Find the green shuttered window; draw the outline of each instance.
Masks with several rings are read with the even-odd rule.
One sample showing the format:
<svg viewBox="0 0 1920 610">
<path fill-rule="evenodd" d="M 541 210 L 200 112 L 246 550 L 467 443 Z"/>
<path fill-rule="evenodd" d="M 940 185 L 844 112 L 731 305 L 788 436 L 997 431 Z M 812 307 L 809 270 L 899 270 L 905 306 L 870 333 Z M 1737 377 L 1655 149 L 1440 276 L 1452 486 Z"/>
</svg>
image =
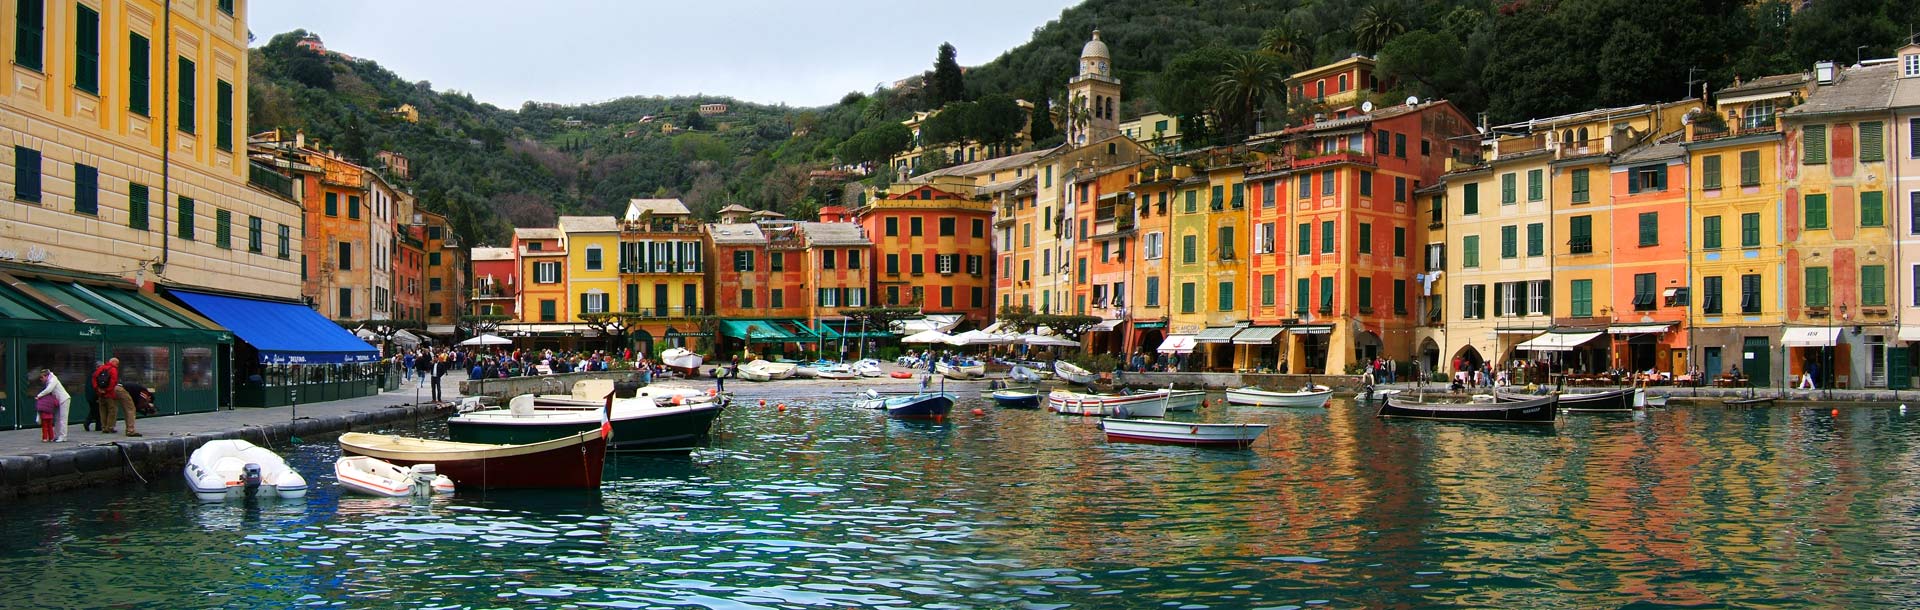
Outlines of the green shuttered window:
<svg viewBox="0 0 1920 610">
<path fill-rule="evenodd" d="M 77 3 L 75 17 L 75 59 L 73 79 L 75 88 L 85 92 L 97 94 L 99 89 L 100 16 L 98 12 L 84 4 Z"/>
<path fill-rule="evenodd" d="M 1803 128 L 1802 143 L 1802 159 L 1804 164 L 1814 165 L 1827 163 L 1827 129 L 1825 125 L 1808 125 Z"/>
<path fill-rule="evenodd" d="M 1827 194 L 1812 194 L 1804 196 L 1805 229 L 1828 229 L 1827 212 Z"/>
<path fill-rule="evenodd" d="M 1877 191 L 1869 191 L 1860 193 L 1860 226 L 1865 227 L 1879 227 L 1885 225 L 1884 214 L 1884 193 Z"/>
<path fill-rule="evenodd" d="M 137 33 L 129 33 L 128 58 L 128 111 L 143 116 L 148 116 L 150 111 L 150 69 L 149 42 L 147 38 Z"/>
</svg>

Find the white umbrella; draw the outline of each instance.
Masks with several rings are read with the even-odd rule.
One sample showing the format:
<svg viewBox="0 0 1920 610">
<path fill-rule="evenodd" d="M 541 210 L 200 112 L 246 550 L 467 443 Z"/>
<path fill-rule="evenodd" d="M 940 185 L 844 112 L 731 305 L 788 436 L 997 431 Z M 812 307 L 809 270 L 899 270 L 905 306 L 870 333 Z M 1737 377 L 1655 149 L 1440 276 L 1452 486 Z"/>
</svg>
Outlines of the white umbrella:
<svg viewBox="0 0 1920 610">
<path fill-rule="evenodd" d="M 510 345 L 512 341 L 490 334 L 483 334 L 458 343 L 462 346 Z"/>
<path fill-rule="evenodd" d="M 970 330 L 954 336 L 947 341 L 952 344 L 958 346 L 997 345 L 1004 345 L 1012 342 L 1008 337 L 988 333 L 981 330 Z"/>
<path fill-rule="evenodd" d="M 400 330 L 391 336 L 391 341 L 405 348 L 411 348 L 419 345 L 423 341 L 420 337 L 406 330 Z"/>
<path fill-rule="evenodd" d="M 1081 345 L 1077 342 L 1058 337 L 1032 334 L 1026 334 L 1019 337 L 1017 341 L 1021 344 L 1031 346 L 1077 347 Z"/>
<path fill-rule="evenodd" d="M 952 337 L 938 330 L 925 330 L 901 339 L 901 343 L 916 344 L 950 343 Z"/>
</svg>

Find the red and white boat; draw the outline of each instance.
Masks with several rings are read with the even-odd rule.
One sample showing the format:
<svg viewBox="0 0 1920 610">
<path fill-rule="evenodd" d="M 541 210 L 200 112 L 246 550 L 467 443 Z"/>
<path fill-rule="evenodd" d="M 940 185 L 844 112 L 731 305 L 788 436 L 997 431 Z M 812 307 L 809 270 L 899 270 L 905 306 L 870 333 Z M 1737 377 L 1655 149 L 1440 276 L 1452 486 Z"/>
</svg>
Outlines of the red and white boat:
<svg viewBox="0 0 1920 610">
<path fill-rule="evenodd" d="M 1108 418 L 1100 423 L 1108 441 L 1193 446 L 1243 448 L 1250 446 L 1264 431 L 1268 426 L 1264 424 L 1217 424 Z"/>
<path fill-rule="evenodd" d="M 1164 417 L 1168 407 L 1169 394 L 1160 392 L 1128 395 L 1091 394 L 1056 390 L 1049 393 L 1047 401 L 1049 410 L 1064 414 L 1095 416 L 1143 417 L 1152 418 Z"/>
</svg>

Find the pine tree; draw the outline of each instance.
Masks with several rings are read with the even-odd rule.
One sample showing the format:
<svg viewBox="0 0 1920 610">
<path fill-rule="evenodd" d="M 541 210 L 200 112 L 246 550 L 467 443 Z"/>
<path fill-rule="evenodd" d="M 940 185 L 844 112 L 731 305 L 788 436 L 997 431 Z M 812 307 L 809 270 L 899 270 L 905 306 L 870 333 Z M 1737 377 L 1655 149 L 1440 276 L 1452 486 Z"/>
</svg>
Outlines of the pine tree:
<svg viewBox="0 0 1920 610">
<path fill-rule="evenodd" d="M 964 80 L 964 76 L 956 60 L 956 49 L 949 43 L 943 43 L 939 48 L 933 71 L 926 84 L 929 108 L 939 108 L 951 102 L 964 100 L 966 96 Z"/>
</svg>

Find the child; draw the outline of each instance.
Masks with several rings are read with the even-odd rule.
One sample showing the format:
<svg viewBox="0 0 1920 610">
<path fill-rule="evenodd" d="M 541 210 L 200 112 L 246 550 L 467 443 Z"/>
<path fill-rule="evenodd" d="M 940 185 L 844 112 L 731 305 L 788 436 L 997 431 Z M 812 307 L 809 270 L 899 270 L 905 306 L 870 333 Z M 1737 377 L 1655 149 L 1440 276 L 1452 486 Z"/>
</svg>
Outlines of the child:
<svg viewBox="0 0 1920 610">
<path fill-rule="evenodd" d="M 48 369 L 40 369 L 39 374 L 43 387 L 36 397 L 35 407 L 37 416 L 42 428 L 42 442 L 65 442 L 65 420 L 70 402 L 70 396 L 57 377 Z"/>
</svg>

